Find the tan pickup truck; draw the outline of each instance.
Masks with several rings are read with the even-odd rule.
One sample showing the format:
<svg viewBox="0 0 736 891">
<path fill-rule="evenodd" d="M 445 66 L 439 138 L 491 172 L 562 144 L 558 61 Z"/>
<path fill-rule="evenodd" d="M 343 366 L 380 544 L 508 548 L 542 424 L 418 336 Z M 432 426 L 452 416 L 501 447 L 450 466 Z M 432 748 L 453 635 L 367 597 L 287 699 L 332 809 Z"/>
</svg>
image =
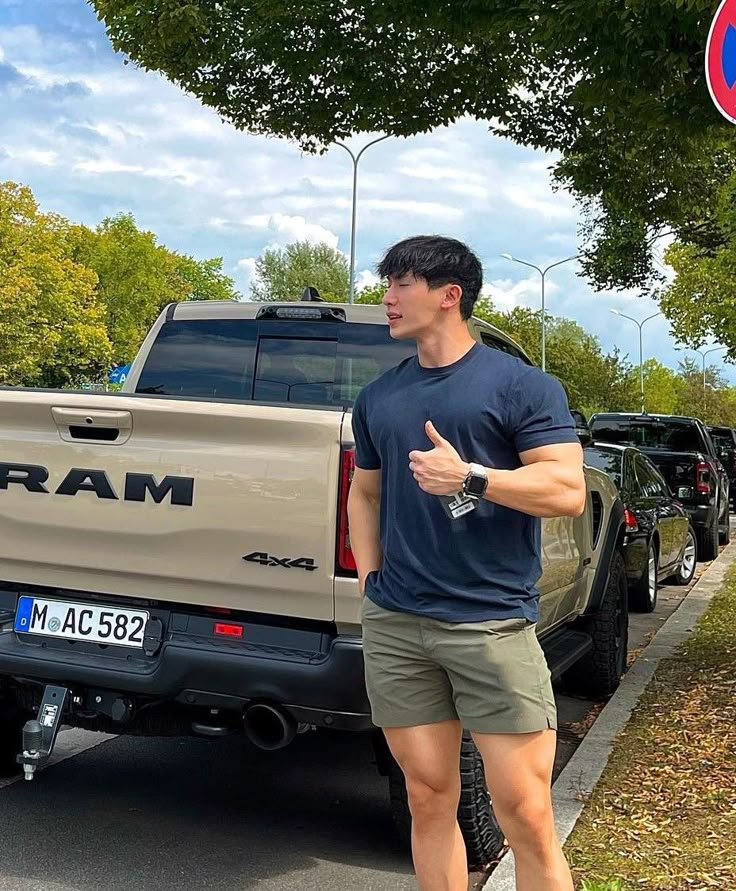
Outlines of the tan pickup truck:
<svg viewBox="0 0 736 891">
<path fill-rule="evenodd" d="M 415 351 L 412 343 L 392 341 L 381 306 L 350 306 L 311 300 L 285 304 L 191 303 L 168 306 L 146 337 L 121 394 L 0 388 L 0 771 L 25 770 L 28 779 L 48 755 L 60 724 L 110 732 L 158 735 L 244 733 L 256 746 L 273 749 L 287 745 L 299 733 L 340 729 L 373 733 L 380 771 L 389 776 L 397 827 L 406 835 L 409 817 L 400 775 L 372 725 L 364 687 L 358 589 L 345 509 L 354 461 L 350 409 L 361 387 Z M 628 620 L 621 546 L 624 533 L 623 509 L 612 482 L 601 472 L 587 468 L 588 506 L 584 516 L 543 521 L 540 636 L 553 674 L 598 696 L 612 693 L 625 669 Z M 463 800 L 460 817 L 472 862 L 488 860 L 500 845 L 476 751 L 469 742 L 463 748 Z M 495 328 L 474 318 L 468 325 L 477 340 L 530 361 L 516 344 Z"/>
</svg>

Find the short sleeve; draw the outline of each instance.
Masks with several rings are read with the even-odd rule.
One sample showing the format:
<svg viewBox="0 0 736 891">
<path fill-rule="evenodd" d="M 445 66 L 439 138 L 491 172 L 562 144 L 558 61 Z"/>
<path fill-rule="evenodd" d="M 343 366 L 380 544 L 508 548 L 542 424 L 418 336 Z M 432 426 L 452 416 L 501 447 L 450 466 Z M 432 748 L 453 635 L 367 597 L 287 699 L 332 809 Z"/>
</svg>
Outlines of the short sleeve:
<svg viewBox="0 0 736 891">
<path fill-rule="evenodd" d="M 547 445 L 578 442 L 566 395 L 562 385 L 553 377 L 536 368 L 531 368 L 521 378 L 513 390 L 510 405 L 509 428 L 517 452 L 521 453 L 527 450 Z"/>
<path fill-rule="evenodd" d="M 372 439 L 368 426 L 365 393 L 365 388 L 359 393 L 354 405 L 352 415 L 352 427 L 356 450 L 356 466 L 365 470 L 375 470 L 380 469 L 381 465 L 380 457 Z"/>
</svg>

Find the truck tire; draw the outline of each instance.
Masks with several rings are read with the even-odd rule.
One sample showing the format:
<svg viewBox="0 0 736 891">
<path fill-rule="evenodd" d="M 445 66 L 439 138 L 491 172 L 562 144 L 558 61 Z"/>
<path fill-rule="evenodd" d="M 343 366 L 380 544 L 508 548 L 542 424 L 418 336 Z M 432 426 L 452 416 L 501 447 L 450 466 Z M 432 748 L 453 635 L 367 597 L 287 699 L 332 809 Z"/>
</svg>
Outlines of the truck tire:
<svg viewBox="0 0 736 891">
<path fill-rule="evenodd" d="M 698 546 L 697 550 L 699 562 L 705 562 L 713 560 L 718 556 L 719 524 L 716 518 L 709 527 L 697 529 L 697 540 Z"/>
<path fill-rule="evenodd" d="M 20 772 L 21 769 L 16 760 L 16 756 L 21 752 L 22 732 L 27 716 L 13 704 L 0 701 L 0 777 L 8 777 Z"/>
<path fill-rule="evenodd" d="M 617 688 L 626 669 L 628 650 L 628 593 L 624 559 L 618 547 L 612 554 L 607 584 L 600 607 L 577 627 L 589 633 L 594 646 L 564 674 L 563 681 L 571 691 L 595 698 L 609 697 Z"/>
<path fill-rule="evenodd" d="M 484 868 L 499 854 L 504 845 L 504 836 L 495 818 L 486 783 L 482 758 L 468 732 L 463 734 L 460 758 L 461 794 L 458 812 L 458 820 L 467 850 L 468 868 L 473 869 Z M 388 773 L 392 815 L 400 842 L 410 848 L 411 843 L 411 815 L 404 776 L 397 762 L 391 757 L 388 766 Z"/>
<path fill-rule="evenodd" d="M 650 542 L 647 562 L 642 577 L 629 589 L 629 608 L 633 611 L 645 613 L 650 613 L 654 611 L 657 601 L 658 582 L 657 581 L 658 567 L 657 550 L 654 542 Z"/>
</svg>

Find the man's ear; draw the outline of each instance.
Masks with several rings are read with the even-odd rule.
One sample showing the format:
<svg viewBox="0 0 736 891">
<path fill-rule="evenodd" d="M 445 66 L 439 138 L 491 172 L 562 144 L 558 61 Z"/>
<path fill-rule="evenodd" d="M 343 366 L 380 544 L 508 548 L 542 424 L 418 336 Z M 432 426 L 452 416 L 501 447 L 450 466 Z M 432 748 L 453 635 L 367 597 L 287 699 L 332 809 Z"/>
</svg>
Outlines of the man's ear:
<svg viewBox="0 0 736 891">
<path fill-rule="evenodd" d="M 441 306 L 442 309 L 450 310 L 459 305 L 462 295 L 462 287 L 458 284 L 453 283 L 446 286 L 445 294 Z"/>
</svg>

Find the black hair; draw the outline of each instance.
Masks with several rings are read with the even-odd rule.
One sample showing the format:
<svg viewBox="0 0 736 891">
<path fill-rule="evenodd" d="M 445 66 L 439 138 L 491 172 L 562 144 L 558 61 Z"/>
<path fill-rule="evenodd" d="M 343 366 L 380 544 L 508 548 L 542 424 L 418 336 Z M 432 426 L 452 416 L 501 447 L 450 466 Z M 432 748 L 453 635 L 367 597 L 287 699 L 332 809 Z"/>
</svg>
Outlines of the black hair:
<svg viewBox="0 0 736 891">
<path fill-rule="evenodd" d="M 398 278 L 408 274 L 424 279 L 431 289 L 450 284 L 458 284 L 463 289 L 460 304 L 461 317 L 465 320 L 470 318 L 479 295 L 483 279 L 482 266 L 478 258 L 468 246 L 458 240 L 441 236 L 416 236 L 402 240 L 390 248 L 378 265 L 378 274 L 383 278 Z"/>
</svg>

